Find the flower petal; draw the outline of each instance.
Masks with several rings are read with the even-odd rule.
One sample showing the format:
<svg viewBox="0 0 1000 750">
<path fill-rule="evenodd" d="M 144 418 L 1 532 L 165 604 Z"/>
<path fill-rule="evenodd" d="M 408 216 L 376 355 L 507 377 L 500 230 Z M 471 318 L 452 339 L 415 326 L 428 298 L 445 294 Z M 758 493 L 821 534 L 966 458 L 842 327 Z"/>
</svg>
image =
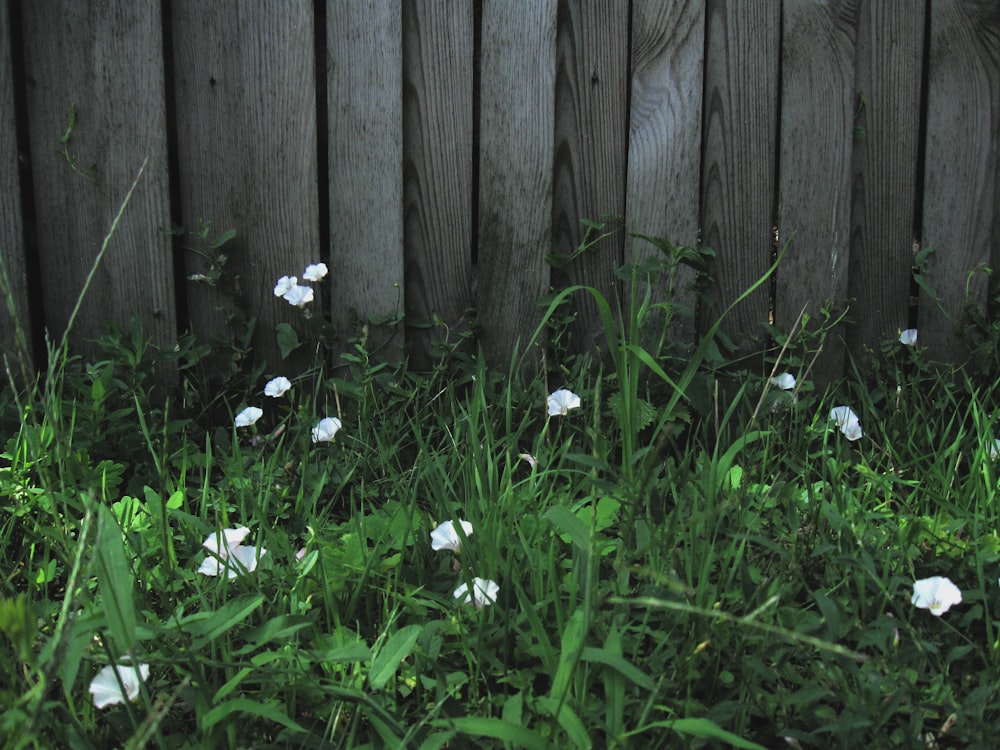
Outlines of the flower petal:
<svg viewBox="0 0 1000 750">
<path fill-rule="evenodd" d="M 303 274 L 303 278 L 306 280 L 317 282 L 323 279 L 328 273 L 328 269 L 325 263 L 320 262 L 320 263 L 308 265 Z"/>
<path fill-rule="evenodd" d="M 282 376 L 271 379 L 264 387 L 264 394 L 270 397 L 277 398 L 281 396 L 291 388 L 291 383 L 288 378 Z"/>
<path fill-rule="evenodd" d="M 232 547 L 239 546 L 250 532 L 248 527 L 241 527 L 222 529 L 206 538 L 202 546 L 223 557 L 227 555 Z"/>
<path fill-rule="evenodd" d="M 900 333 L 899 340 L 901 343 L 907 346 L 914 346 L 917 342 L 917 337 L 918 333 L 917 329 L 906 329 Z"/>
<path fill-rule="evenodd" d="M 461 538 L 458 534 L 456 528 L 456 524 L 460 524 L 463 532 L 467 538 L 473 534 L 473 527 L 471 523 L 467 521 L 456 521 L 452 520 L 441 524 L 431 532 L 431 543 L 432 549 L 436 551 L 445 550 L 459 551 L 461 544 Z"/>
<path fill-rule="evenodd" d="M 297 307 L 301 307 L 311 302 L 314 298 L 314 293 L 312 287 L 297 285 L 285 293 L 282 297 L 291 304 Z"/>
<path fill-rule="evenodd" d="M 485 605 L 490 605 L 496 602 L 497 595 L 499 591 L 499 585 L 493 581 L 477 577 L 473 579 L 472 593 L 470 595 L 468 584 L 466 583 L 461 584 L 453 593 L 454 598 L 459 599 L 462 604 L 474 603 L 477 609 Z"/>
<path fill-rule="evenodd" d="M 138 696 L 140 683 L 145 681 L 148 677 L 150 668 L 148 664 L 140 664 L 136 666 L 122 665 L 109 665 L 102 668 L 90 683 L 89 691 L 93 698 L 95 706 L 99 709 L 115 704 L 134 701 Z M 122 685 L 125 689 L 125 693 L 122 692 Z M 121 686 L 119 682 L 119 676 L 121 680 Z"/>
<path fill-rule="evenodd" d="M 257 407 L 248 406 L 236 415 L 234 422 L 237 428 L 253 425 L 263 414 L 263 410 Z"/>
<path fill-rule="evenodd" d="M 923 609 L 929 609 L 932 615 L 939 616 L 948 610 L 952 606 L 962 601 L 962 592 L 948 577 L 936 576 L 914 582 L 914 591 L 911 601 L 914 606 Z"/>
<path fill-rule="evenodd" d="M 286 294 L 297 286 L 297 277 L 281 276 L 273 290 L 274 296 L 279 297 L 284 297 Z"/>
<path fill-rule="evenodd" d="M 791 373 L 786 372 L 770 378 L 770 382 L 775 386 L 783 390 L 790 390 L 794 388 L 796 384 L 796 379 Z"/>
<path fill-rule="evenodd" d="M 581 407 L 581 401 L 580 397 L 571 391 L 564 389 L 558 389 L 548 396 L 547 401 L 547 405 L 548 415 L 553 416 L 566 415 L 569 410 Z"/>
<path fill-rule="evenodd" d="M 321 420 L 312 430 L 312 442 L 328 442 L 333 441 L 337 432 L 341 429 L 342 425 L 341 421 L 335 417 L 328 417 Z"/>
</svg>

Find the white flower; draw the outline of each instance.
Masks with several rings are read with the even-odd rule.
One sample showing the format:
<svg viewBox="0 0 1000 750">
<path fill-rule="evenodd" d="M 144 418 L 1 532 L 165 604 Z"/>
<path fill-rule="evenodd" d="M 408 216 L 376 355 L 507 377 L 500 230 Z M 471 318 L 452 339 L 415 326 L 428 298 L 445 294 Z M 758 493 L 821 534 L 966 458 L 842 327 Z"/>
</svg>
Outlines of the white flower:
<svg viewBox="0 0 1000 750">
<path fill-rule="evenodd" d="M 244 572 L 253 572 L 256 568 L 260 557 L 267 553 L 262 548 L 258 557 L 255 546 L 243 546 L 242 542 L 250 532 L 245 526 L 233 529 L 224 529 L 210 536 L 202 544 L 210 553 L 200 565 L 198 572 L 204 575 L 217 576 L 224 572 L 228 578 L 232 579 Z"/>
<path fill-rule="evenodd" d="M 917 342 L 917 337 L 918 333 L 917 329 L 907 329 L 902 331 L 899 337 L 899 341 L 906 346 L 914 346 Z"/>
<path fill-rule="evenodd" d="M 795 377 L 791 374 L 786 372 L 779 375 L 774 376 L 770 378 L 771 384 L 783 390 L 790 390 L 794 388 L 796 384 Z"/>
<path fill-rule="evenodd" d="M 306 280 L 317 282 L 323 279 L 328 273 L 328 269 L 325 263 L 309 264 L 303 274 L 303 278 Z"/>
<path fill-rule="evenodd" d="M 849 441 L 856 441 L 864 435 L 857 416 L 849 406 L 839 406 L 831 409 L 829 419 L 836 422 L 841 431 Z"/>
<path fill-rule="evenodd" d="M 441 524 L 431 532 L 431 543 L 432 549 L 436 551 L 445 550 L 459 551 L 461 544 L 461 537 L 457 534 L 456 524 L 460 524 L 463 532 L 466 538 L 472 535 L 473 531 L 473 527 L 471 523 L 467 521 L 449 521 Z"/>
<path fill-rule="evenodd" d="M 1000 456 L 1000 439 L 995 439 L 993 443 L 989 448 L 989 456 L 991 460 L 997 460 Z"/>
<path fill-rule="evenodd" d="M 538 463 L 536 458 L 532 454 L 522 453 L 518 457 L 522 460 L 526 461 L 531 468 L 535 468 Z"/>
<path fill-rule="evenodd" d="M 333 441 L 336 433 L 341 429 L 342 425 L 341 421 L 335 417 L 328 417 L 321 420 L 312 430 L 312 442 L 329 442 Z"/>
<path fill-rule="evenodd" d="M 264 394 L 270 397 L 277 398 L 281 396 L 291 388 L 291 381 L 282 375 L 271 380 L 265 385 Z"/>
<path fill-rule="evenodd" d="M 95 706 L 99 709 L 115 704 L 135 701 L 139 694 L 140 682 L 144 682 L 148 677 L 150 668 L 149 664 L 140 664 L 136 667 L 120 665 L 115 666 L 109 665 L 101 669 L 90 684 L 89 691 L 93 698 Z M 121 692 L 124 686 L 125 693 Z"/>
<path fill-rule="evenodd" d="M 312 287 L 296 285 L 287 291 L 282 297 L 291 304 L 298 307 L 302 307 L 310 302 L 315 298 Z"/>
<path fill-rule="evenodd" d="M 930 578 L 919 580 L 914 583 L 914 591 L 911 601 L 917 608 L 929 609 L 932 615 L 939 616 L 945 612 L 952 606 L 961 602 L 962 596 L 960 589 L 947 577 L 935 576 Z"/>
<path fill-rule="evenodd" d="M 483 606 L 495 603 L 499 590 L 499 586 L 496 582 L 476 577 L 473 581 L 472 593 L 469 592 L 468 584 L 464 583 L 459 586 L 454 592 L 453 596 L 463 604 L 474 603 L 478 610 Z"/>
<path fill-rule="evenodd" d="M 263 415 L 263 410 L 257 407 L 248 406 L 236 415 L 235 420 L 235 427 L 244 427 L 252 425 Z"/>
<path fill-rule="evenodd" d="M 281 276 L 273 290 L 274 296 L 279 297 L 283 297 L 297 286 L 297 277 Z"/>
<path fill-rule="evenodd" d="M 552 416 L 565 415 L 569 410 L 581 407 L 581 398 L 574 393 L 566 389 L 559 389 L 549 395 L 547 401 L 548 415 Z"/>
</svg>

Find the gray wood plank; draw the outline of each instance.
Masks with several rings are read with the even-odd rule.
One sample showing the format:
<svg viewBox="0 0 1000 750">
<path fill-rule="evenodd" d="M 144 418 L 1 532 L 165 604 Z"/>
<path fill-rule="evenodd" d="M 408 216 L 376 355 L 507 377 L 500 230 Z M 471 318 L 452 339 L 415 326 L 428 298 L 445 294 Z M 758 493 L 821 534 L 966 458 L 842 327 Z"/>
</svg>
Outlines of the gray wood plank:
<svg viewBox="0 0 1000 750">
<path fill-rule="evenodd" d="M 464 326 L 463 316 L 472 304 L 473 128 L 474 9 L 471 3 L 442 4 L 433 0 L 403 3 L 403 63 L 404 240 L 407 322 L 427 324 L 436 317 L 442 323 L 432 329 L 407 326 L 407 345 L 413 365 L 424 370 L 431 364 L 431 344 L 434 339 L 444 340 Z"/>
<path fill-rule="evenodd" d="M 117 0 L 95 5 L 61 0 L 49 3 L 23 4 L 27 97 L 38 247 L 47 327 L 51 335 L 61 337 L 91 267 L 142 162 L 149 159 L 142 181 L 113 237 L 103 263 L 88 292 L 71 335 L 75 350 L 92 356 L 97 349 L 88 341 L 104 333 L 106 320 L 125 326 L 133 312 L 141 319 L 146 335 L 159 345 L 169 346 L 177 339 L 171 240 L 159 231 L 170 223 L 161 15 L 158 6 Z M 60 143 L 75 107 L 76 121 L 67 143 Z M 65 156 L 57 153 L 65 145 L 80 171 L 75 173 Z"/>
<path fill-rule="evenodd" d="M 484 0 L 482 8 L 482 31 L 478 259 L 479 328 L 484 352 L 494 365 L 506 367 L 516 346 L 524 346 L 540 319 L 539 298 L 549 285 L 549 270 L 544 259 L 552 240 L 553 147 L 556 55 L 556 0 L 535 3 L 526 8 L 498 0 Z"/>
<path fill-rule="evenodd" d="M 1000 198 L 1000 5 L 988 0 L 939 0 L 931 5 L 925 173 L 921 244 L 936 249 L 929 262 L 928 280 L 939 296 L 941 307 L 921 292 L 918 306 L 919 343 L 928 347 L 930 356 L 946 361 L 959 361 L 966 353 L 954 331 L 965 307 L 967 286 L 971 302 L 980 313 L 986 312 L 987 275 L 973 270 L 1000 261 L 1000 214 L 997 209 Z"/>
<path fill-rule="evenodd" d="M 300 279 L 307 264 L 320 259 L 317 165 L 316 100 L 313 4 L 307 0 L 223 1 L 207 4 L 191 0 L 178 0 L 171 4 L 182 221 L 186 229 L 196 230 L 201 219 L 212 221 L 213 234 L 236 228 L 238 237 L 226 246 L 227 272 L 238 275 L 238 290 L 250 314 L 258 317 L 253 351 L 268 360 L 270 373 L 282 369 L 274 332 L 277 323 L 291 323 L 301 335 L 305 328 L 299 311 L 272 294 L 276 280 L 290 274 Z M 187 284 L 190 325 L 201 340 L 230 336 L 227 320 L 240 306 L 218 289 L 191 280 Z M 311 308 L 317 315 L 330 294 L 330 280 L 313 285 L 317 294 Z M 205 266 L 195 254 L 185 255 L 187 274 L 203 272 Z"/>
<path fill-rule="evenodd" d="M 16 140 L 14 86 L 11 52 L 11 28 L 8 4 L 0 4 L 0 258 L 10 286 L 11 299 L 0 299 L 0 353 L 9 354 L 13 367 L 18 353 L 16 325 L 20 326 L 25 337 L 20 348 L 29 347 L 32 333 L 27 296 L 27 280 L 25 274 L 25 254 L 19 172 L 19 154 Z M 8 304 L 13 304 L 16 318 L 10 314 Z M 28 368 L 33 364 L 30 360 L 24 363 Z M 31 355 L 30 349 L 19 354 Z"/>
<path fill-rule="evenodd" d="M 327 5 L 328 68 L 331 273 L 339 282 L 331 306 L 334 325 L 345 337 L 353 332 L 351 321 L 355 311 L 362 323 L 371 317 L 397 316 L 404 311 L 402 92 L 402 14 L 399 3 L 391 0 L 329 1 Z M 380 348 L 388 356 L 402 357 L 402 336 L 389 339 L 390 329 L 370 330 L 370 348 Z"/>
<path fill-rule="evenodd" d="M 865 97 L 855 125 L 864 128 L 863 136 L 855 138 L 849 293 L 856 300 L 851 307 L 852 326 L 848 327 L 847 347 L 852 355 L 863 360 L 866 347 L 877 352 L 882 341 L 896 337 L 897 331 L 908 326 L 920 112 L 921 60 L 923 48 L 924 15 L 908 2 L 870 2 L 861 5 L 858 36 L 857 89 Z"/>
<path fill-rule="evenodd" d="M 657 0 L 636 0 L 632 5 L 632 68 L 626 202 L 626 224 L 628 231 L 666 239 L 673 244 L 693 247 L 698 245 L 701 148 L 702 96 L 704 81 L 704 5 L 700 3 L 664 3 Z M 682 266 L 672 284 L 663 278 L 654 291 L 657 301 L 667 301 L 693 312 L 695 302 L 693 269 Z M 675 317 L 671 335 L 685 341 L 693 340 L 693 318 Z M 626 262 L 633 251 L 637 260 L 662 254 L 645 241 L 636 241 L 633 247 L 626 246 Z"/>
<path fill-rule="evenodd" d="M 775 292 L 775 324 L 787 331 L 793 326 L 802 308 L 815 321 L 826 302 L 841 311 L 847 306 L 851 195 L 851 158 L 855 108 L 854 69 L 856 47 L 857 3 L 852 0 L 836 0 L 818 3 L 811 0 L 786 0 L 783 6 L 782 77 L 779 208 L 780 242 L 792 241 L 777 273 Z M 843 376 L 846 353 L 841 325 L 827 338 L 811 372 L 814 380 L 824 384 Z"/>
<path fill-rule="evenodd" d="M 770 264 L 774 207 L 777 107 L 780 4 L 766 1 L 727 3 L 717 0 L 707 1 L 704 146 L 702 172 L 702 208 L 703 243 L 718 254 L 712 267 L 715 280 L 704 308 L 699 314 L 699 327 L 703 332 L 734 299 L 764 274 Z M 739 346 L 761 338 L 761 324 L 767 323 L 771 307 L 766 284 L 733 310 L 723 328 Z"/>
<path fill-rule="evenodd" d="M 553 203 L 553 243 L 558 252 L 571 253 L 586 239 L 582 220 L 599 221 L 603 215 L 624 217 L 628 123 L 628 51 L 629 5 L 615 0 L 581 3 L 560 0 L 558 15 Z M 597 290 L 614 305 L 619 291 L 614 269 L 623 263 L 623 236 L 620 232 L 600 242 L 553 274 L 557 288 L 571 284 L 585 284 Z M 581 293 L 573 299 L 578 316 L 573 326 L 576 349 L 591 352 L 605 346 L 605 336 L 593 297 Z"/>
</svg>

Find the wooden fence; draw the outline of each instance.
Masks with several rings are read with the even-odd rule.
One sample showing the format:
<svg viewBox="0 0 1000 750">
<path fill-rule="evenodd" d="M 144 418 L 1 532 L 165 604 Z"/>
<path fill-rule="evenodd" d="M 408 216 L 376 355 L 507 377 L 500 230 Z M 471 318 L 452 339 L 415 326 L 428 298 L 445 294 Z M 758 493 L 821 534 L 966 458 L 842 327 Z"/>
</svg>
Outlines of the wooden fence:
<svg viewBox="0 0 1000 750">
<path fill-rule="evenodd" d="M 814 314 L 825 301 L 850 309 L 853 321 L 823 355 L 826 369 L 840 372 L 846 351 L 861 352 L 910 325 L 913 243 L 934 248 L 927 275 L 941 302 L 917 301 L 919 338 L 937 357 L 960 357 L 952 327 L 970 292 L 976 304 L 985 305 L 986 276 L 973 270 L 1000 262 L 1000 4 L 993 0 L 630 0 L 243 0 L 14 0 L 0 2 L 0 251 L 29 331 L 61 333 L 101 243 L 141 163 L 149 160 L 73 330 L 79 346 L 102 332 L 104 322 L 138 314 L 153 340 L 168 346 L 186 329 L 208 337 L 223 332 L 230 303 L 218 290 L 189 278 L 205 269 L 199 256 L 160 228 L 212 222 L 215 232 L 235 228 L 228 264 L 259 320 L 260 346 L 273 353 L 273 326 L 296 320 L 295 310 L 271 294 L 276 279 L 323 258 L 331 269 L 315 303 L 346 334 L 353 317 L 405 315 L 413 324 L 437 317 L 453 327 L 474 307 L 484 348 L 500 363 L 539 320 L 538 298 L 552 286 L 583 282 L 614 296 L 614 267 L 632 256 L 635 244 L 620 232 L 554 275 L 544 257 L 553 247 L 566 252 L 582 240 L 581 220 L 618 214 L 628 229 L 714 249 L 715 300 L 728 302 L 769 268 L 775 227 L 793 242 L 772 283 L 734 310 L 727 329 L 732 336 L 757 336 L 770 315 L 787 328 L 804 305 Z M 414 325 L 405 329 L 406 343 L 419 359 L 433 333 Z M 578 327 L 584 338 L 596 329 L 593 307 L 581 299 Z M 13 332 L 5 309 L 0 315 L 0 343 L 9 348 Z"/>
</svg>

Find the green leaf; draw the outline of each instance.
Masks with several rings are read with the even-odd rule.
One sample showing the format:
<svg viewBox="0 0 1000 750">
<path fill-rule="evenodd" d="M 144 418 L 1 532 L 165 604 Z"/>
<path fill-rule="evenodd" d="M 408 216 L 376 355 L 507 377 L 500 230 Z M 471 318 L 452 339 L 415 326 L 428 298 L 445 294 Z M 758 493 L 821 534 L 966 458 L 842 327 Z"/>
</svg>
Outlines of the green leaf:
<svg viewBox="0 0 1000 750">
<path fill-rule="evenodd" d="M 508 742 L 513 746 L 530 750 L 548 750 L 552 747 L 547 740 L 532 730 L 511 724 L 500 719 L 481 717 L 463 717 L 451 720 L 450 724 L 461 733 L 474 736 L 493 738 Z"/>
<path fill-rule="evenodd" d="M 220 635 L 229 631 L 238 623 L 246 619 L 264 602 L 265 598 L 262 594 L 244 594 L 229 602 L 218 610 L 202 615 L 196 615 L 185 621 L 183 628 L 188 634 L 200 637 L 192 643 L 191 649 L 196 651 Z"/>
<path fill-rule="evenodd" d="M 711 739 L 723 741 L 734 747 L 744 750 L 767 750 L 767 748 L 738 736 L 723 729 L 709 719 L 701 718 L 682 718 L 671 720 L 654 722 L 627 733 L 625 737 L 635 736 L 653 729 L 668 729 L 702 739 Z"/>
<path fill-rule="evenodd" d="M 415 645 L 422 627 L 418 625 L 409 625 L 394 633 L 379 651 L 373 660 L 368 680 L 369 686 L 372 690 L 380 690 L 396 672 L 402 661 L 409 656 Z"/>
<path fill-rule="evenodd" d="M 214 726 L 224 719 L 234 714 L 242 714 L 259 717 L 284 726 L 295 731 L 304 733 L 308 731 L 289 717 L 278 707 L 247 698 L 237 698 L 216 706 L 204 714 L 201 718 L 201 728 L 207 730 Z"/>
<path fill-rule="evenodd" d="M 562 635 L 559 662 L 552 684 L 550 695 L 554 700 L 562 700 L 569 688 L 571 677 L 579 658 L 585 636 L 584 627 L 584 612 L 583 608 L 577 608 L 569 619 Z"/>
<path fill-rule="evenodd" d="M 538 697 L 538 702 L 541 707 L 555 717 L 560 726 L 572 742 L 575 747 L 590 750 L 592 744 L 588 731 L 576 713 L 565 701 L 560 705 L 558 701 L 547 697 Z"/>
<path fill-rule="evenodd" d="M 583 649 L 580 659 L 582 661 L 602 664 L 613 669 L 638 686 L 647 690 L 655 690 L 655 681 L 621 656 L 602 649 L 588 647 Z"/>
<path fill-rule="evenodd" d="M 545 518 L 564 534 L 569 537 L 578 548 L 585 552 L 589 552 L 590 544 L 589 528 L 586 523 L 568 509 L 562 506 L 552 506 L 545 514 Z"/>
<path fill-rule="evenodd" d="M 288 323 L 281 323 L 276 326 L 276 336 L 281 358 L 284 360 L 296 349 L 300 347 L 301 343 L 295 330 Z"/>
<path fill-rule="evenodd" d="M 123 654 L 130 650 L 135 640 L 136 617 L 133 596 L 133 572 L 126 556 L 122 531 L 110 507 L 101 504 L 98 508 L 98 532 L 96 548 L 96 570 L 102 603 L 112 637 L 116 645 L 118 654 Z"/>
</svg>

